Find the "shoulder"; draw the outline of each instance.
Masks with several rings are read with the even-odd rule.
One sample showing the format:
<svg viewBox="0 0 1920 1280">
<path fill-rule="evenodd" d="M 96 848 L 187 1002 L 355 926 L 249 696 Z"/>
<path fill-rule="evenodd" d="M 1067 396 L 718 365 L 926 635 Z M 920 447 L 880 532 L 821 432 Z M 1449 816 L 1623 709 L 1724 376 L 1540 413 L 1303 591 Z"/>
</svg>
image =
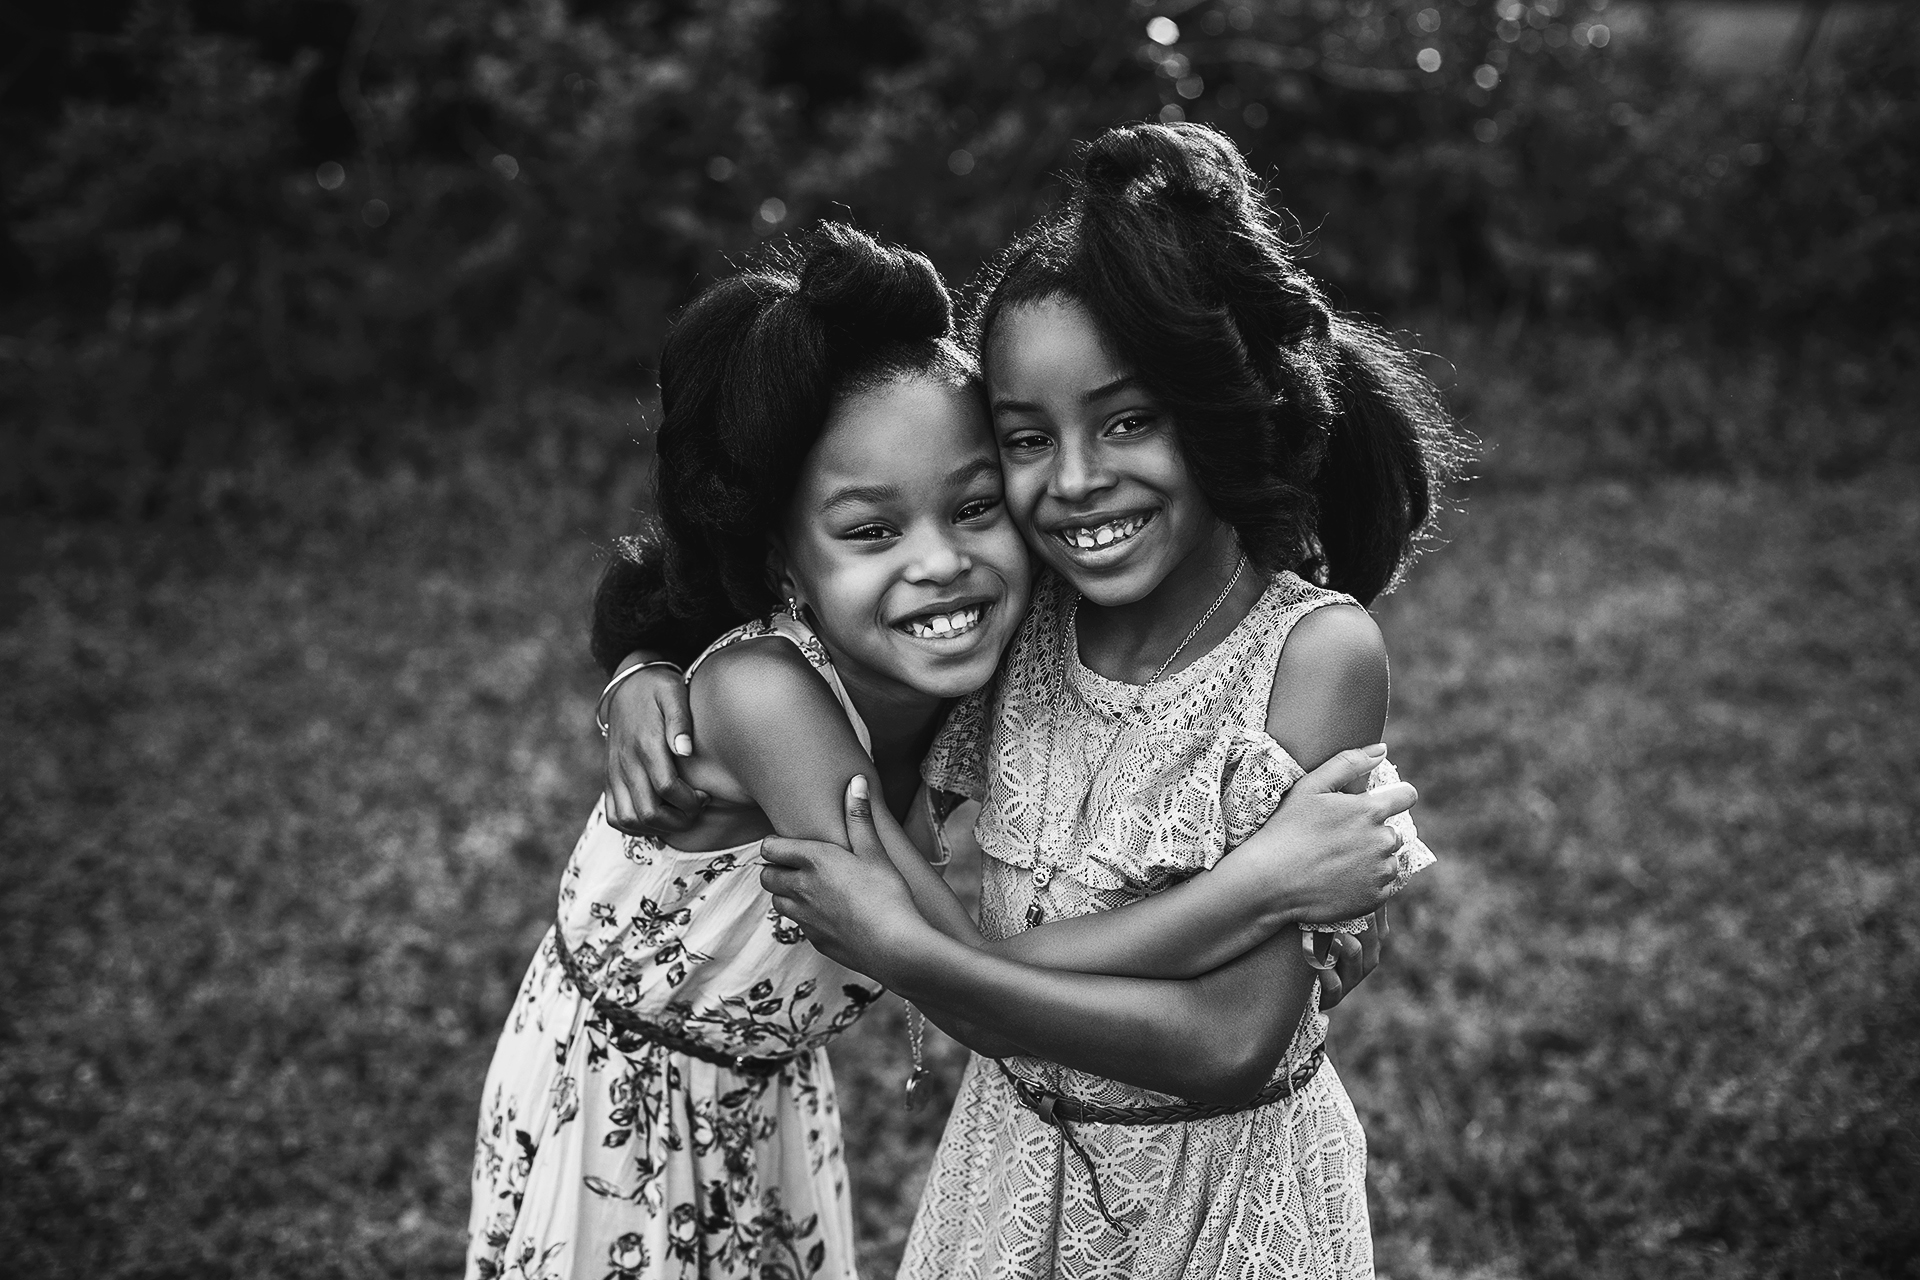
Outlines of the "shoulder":
<svg viewBox="0 0 1920 1280">
<path fill-rule="evenodd" d="M 1313 609 L 1294 625 L 1280 654 L 1268 706 L 1267 731 L 1309 770 L 1339 751 L 1377 741 L 1384 728 L 1390 690 L 1387 652 L 1379 627 L 1365 609 L 1350 603 L 1335 603 Z"/>
<path fill-rule="evenodd" d="M 706 730 L 714 716 L 722 717 L 721 725 L 765 723 L 769 718 L 790 718 L 795 713 L 807 714 L 816 702 L 837 712 L 837 702 L 825 679 L 796 645 L 775 633 L 736 641 L 708 655 L 689 681 L 689 700 L 695 704 L 696 721 Z"/>
</svg>

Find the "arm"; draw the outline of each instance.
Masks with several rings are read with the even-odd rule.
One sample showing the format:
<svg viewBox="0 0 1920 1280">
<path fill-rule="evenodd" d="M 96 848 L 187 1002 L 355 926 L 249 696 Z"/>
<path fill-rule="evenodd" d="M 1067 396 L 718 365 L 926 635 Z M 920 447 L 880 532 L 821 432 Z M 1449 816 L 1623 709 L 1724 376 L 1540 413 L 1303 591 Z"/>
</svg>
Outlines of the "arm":
<svg viewBox="0 0 1920 1280">
<path fill-rule="evenodd" d="M 1208 871 L 1127 907 L 1045 924 L 991 945 L 1002 956 L 1036 965 L 1118 975 L 1181 978 L 1207 973 L 1295 925 L 1367 915 L 1383 905 L 1395 880 L 1398 839 L 1384 823 L 1412 806 L 1417 793 L 1406 783 L 1365 793 L 1366 777 L 1386 751 L 1375 743 L 1385 725 L 1389 690 L 1385 645 L 1371 616 L 1354 606 L 1326 606 L 1297 623 L 1283 651 L 1270 696 L 1266 726 L 1270 735 L 1312 772 L 1295 784 L 1270 822 Z"/>
<path fill-rule="evenodd" d="M 961 1032 L 980 1027 L 1037 1056 L 1139 1085 L 1204 1100 L 1241 1098 L 1260 1088 L 1284 1053 L 1314 980 L 1290 931 L 1283 930 L 1229 964 L 1194 980 L 1171 982 L 1042 969 L 964 944 L 921 919 L 904 884 L 868 874 L 857 894 L 843 879 L 850 866 L 879 862 L 878 839 L 855 813 L 846 826 L 855 857 L 825 846 L 769 845 L 766 882 L 783 912 L 803 925 L 818 947 L 921 1004 L 943 1026 L 951 1017 Z M 1384 718 L 1385 663 L 1372 622 L 1356 610 L 1339 611 L 1360 616 L 1301 631 L 1318 616 L 1296 627 L 1295 637 L 1314 637 L 1284 658 L 1270 705 L 1269 730 L 1298 757 L 1319 761 L 1339 749 L 1376 736 Z M 1326 704 L 1352 688 L 1334 675 L 1362 675 L 1375 671 L 1382 692 L 1372 713 L 1346 718 Z M 1267 997 L 1249 1001 L 1249 990 Z"/>
<path fill-rule="evenodd" d="M 689 831 L 698 821 L 710 797 L 690 784 L 681 774 L 682 760 L 693 755 L 692 721 L 685 681 L 672 667 L 658 667 L 639 672 L 623 681 L 606 702 L 607 820 L 617 830 L 636 835 L 668 836 Z M 660 658 L 653 650 L 636 650 L 618 661 L 614 673 Z"/>
<path fill-rule="evenodd" d="M 881 843 L 860 778 L 849 784 L 843 847 L 836 842 L 768 840 L 762 879 L 782 914 L 802 925 L 815 947 L 916 1002 L 930 1018 L 974 1049 L 994 1057 L 1020 1051 L 1145 1087 L 1204 1101 L 1234 1101 L 1259 1090 L 1283 1054 L 1314 978 L 1297 943 L 1284 932 L 1232 963 L 1196 980 L 1173 982 L 1042 969 L 992 954 L 947 935 L 923 918 Z M 1248 991 L 1260 991 L 1266 999 L 1248 1000 Z"/>
</svg>

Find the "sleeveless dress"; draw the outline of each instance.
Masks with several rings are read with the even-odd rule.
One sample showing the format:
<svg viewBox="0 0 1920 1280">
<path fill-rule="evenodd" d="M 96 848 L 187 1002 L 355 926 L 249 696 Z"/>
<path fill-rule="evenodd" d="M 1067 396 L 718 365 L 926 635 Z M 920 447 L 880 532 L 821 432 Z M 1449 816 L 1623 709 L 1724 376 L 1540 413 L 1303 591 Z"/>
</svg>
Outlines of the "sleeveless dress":
<svg viewBox="0 0 1920 1280">
<path fill-rule="evenodd" d="M 467 1271 L 468 1280 L 651 1280 L 670 1277 L 852 1278 L 855 1253 L 837 1106 L 824 1045 L 878 997 L 881 988 L 819 955 L 775 910 L 759 882 L 759 842 L 708 852 L 683 852 L 654 839 L 626 836 L 607 825 L 602 802 L 596 806 L 563 874 L 557 918 L 527 972 L 494 1055 L 484 1091 L 475 1160 Z M 745 640 L 776 635 L 797 645 L 834 690 L 866 750 L 871 742 L 820 642 L 803 624 L 784 617 L 732 631 L 700 656 Z M 632 1017 L 708 1055 L 679 1051 L 629 1029 Z M 765 1060 L 791 1056 L 775 1070 L 739 1070 L 706 1057 Z"/>
<path fill-rule="evenodd" d="M 931 786 L 984 800 L 976 831 L 984 854 L 981 928 L 995 938 L 1023 930 L 1036 902 L 1047 920 L 1076 916 L 1133 902 L 1208 867 L 1265 823 L 1304 770 L 1264 729 L 1274 674 L 1288 632 L 1308 611 L 1351 600 L 1283 572 L 1228 637 L 1195 663 L 1154 685 L 1136 686 L 1105 679 L 1079 662 L 1074 591 L 1049 574 L 989 699 L 955 713 L 924 768 Z M 1100 1216 L 1086 1168 L 1067 1150 L 1063 1134 L 1020 1103 L 999 1065 L 976 1055 L 970 1062 L 931 1171 L 899 1273 L 902 1280 L 995 1280 L 1110 1277 L 1135 1280 L 1371 1277 L 1372 1256 L 1365 1190 L 1366 1139 L 1330 1061 L 1296 1094 L 1253 1110 L 1163 1125 L 1073 1124 L 1118 1228 Z M 1008 1058 L 1003 1065 L 1028 1083 L 1065 1098 L 1123 1107 L 1170 1103 L 1177 1099 L 1033 1058 Z M 1327 1034 L 1316 985 L 1275 1079 L 1304 1067 Z M 1407 821 L 1400 821 L 1402 880 L 1433 859 Z M 1384 761 L 1372 785 L 1395 777 Z"/>
</svg>

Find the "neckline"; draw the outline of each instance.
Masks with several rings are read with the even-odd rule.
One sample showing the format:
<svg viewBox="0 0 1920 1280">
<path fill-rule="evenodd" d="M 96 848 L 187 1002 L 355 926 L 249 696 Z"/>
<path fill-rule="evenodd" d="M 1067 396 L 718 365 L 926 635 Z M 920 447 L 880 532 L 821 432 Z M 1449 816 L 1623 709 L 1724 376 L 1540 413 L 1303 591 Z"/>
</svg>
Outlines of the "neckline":
<svg viewBox="0 0 1920 1280">
<path fill-rule="evenodd" d="M 1153 683 L 1137 684 L 1104 676 L 1087 666 L 1080 656 L 1078 640 L 1078 609 L 1083 596 L 1074 590 L 1066 604 L 1065 661 L 1068 683 L 1084 695 L 1097 696 L 1101 701 L 1125 707 L 1140 706 L 1164 701 L 1188 688 L 1237 649 L 1243 633 L 1252 629 L 1257 619 L 1269 611 L 1285 574 L 1269 576 L 1265 589 L 1227 635 L 1191 663 Z"/>
</svg>

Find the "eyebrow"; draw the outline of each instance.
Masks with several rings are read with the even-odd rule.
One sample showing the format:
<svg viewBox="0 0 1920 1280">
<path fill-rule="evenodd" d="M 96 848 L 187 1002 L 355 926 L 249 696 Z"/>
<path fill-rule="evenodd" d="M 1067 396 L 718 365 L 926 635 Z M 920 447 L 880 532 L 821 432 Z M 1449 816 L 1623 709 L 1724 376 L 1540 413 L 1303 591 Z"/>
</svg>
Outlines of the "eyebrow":
<svg viewBox="0 0 1920 1280">
<path fill-rule="evenodd" d="M 899 499 L 899 489 L 889 485 L 850 485 L 834 490 L 821 504 L 821 512 L 831 512 L 842 508 L 864 504 L 879 505 Z M 943 487 L 952 487 L 966 483 L 983 474 L 998 473 L 998 463 L 986 457 L 977 457 L 952 470 L 942 481 Z"/>
<path fill-rule="evenodd" d="M 1124 390 L 1138 389 L 1139 385 L 1135 375 L 1128 373 L 1082 394 L 1081 403 L 1090 405 Z M 1041 412 L 1041 406 L 1034 402 L 1003 398 L 997 398 L 992 401 L 991 408 L 993 412 Z"/>
</svg>

